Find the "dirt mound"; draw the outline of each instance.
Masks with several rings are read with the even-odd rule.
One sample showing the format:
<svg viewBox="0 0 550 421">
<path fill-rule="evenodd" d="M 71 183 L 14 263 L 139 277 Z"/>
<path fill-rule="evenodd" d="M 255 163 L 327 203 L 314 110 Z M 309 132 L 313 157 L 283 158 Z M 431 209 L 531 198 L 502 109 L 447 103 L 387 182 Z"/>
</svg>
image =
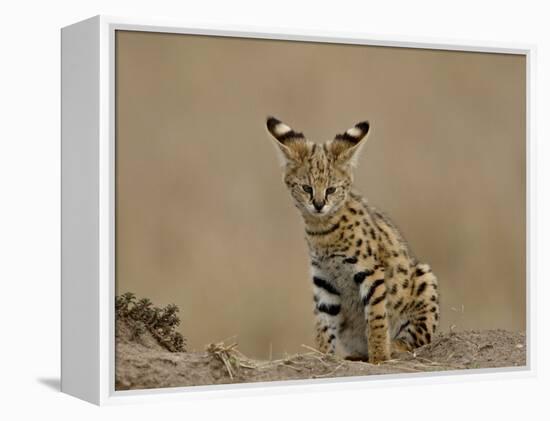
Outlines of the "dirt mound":
<svg viewBox="0 0 550 421">
<path fill-rule="evenodd" d="M 413 353 L 403 353 L 398 358 L 379 365 L 343 360 L 320 352 L 312 348 L 304 347 L 304 353 L 289 356 L 283 359 L 271 361 L 252 360 L 239 352 L 236 345 L 211 344 L 204 352 L 197 353 L 183 352 L 171 352 L 161 345 L 149 331 L 136 335 L 126 321 L 120 319 L 117 323 L 116 354 L 116 389 L 120 390 L 253 382 L 324 378 L 348 376 L 361 376 L 381 374 L 419 372 L 496 367 L 524 366 L 526 362 L 525 334 L 499 330 L 451 332 L 437 335 L 431 344 L 418 349 Z"/>
<path fill-rule="evenodd" d="M 437 336 L 433 342 L 417 350 L 416 359 L 427 359 L 450 365 L 455 368 L 482 368 L 516 366 L 526 366 L 526 342 L 524 333 L 514 333 L 498 329 L 496 330 L 455 332 Z"/>
</svg>

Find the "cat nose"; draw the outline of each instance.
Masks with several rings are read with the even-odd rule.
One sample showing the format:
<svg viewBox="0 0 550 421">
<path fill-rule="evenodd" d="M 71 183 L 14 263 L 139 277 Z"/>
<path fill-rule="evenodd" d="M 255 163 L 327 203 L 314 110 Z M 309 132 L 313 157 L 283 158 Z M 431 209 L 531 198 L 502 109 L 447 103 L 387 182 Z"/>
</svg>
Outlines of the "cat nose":
<svg viewBox="0 0 550 421">
<path fill-rule="evenodd" d="M 315 209 L 319 212 L 321 211 L 325 204 L 325 202 L 324 200 L 320 201 L 314 200 L 313 203 Z"/>
</svg>

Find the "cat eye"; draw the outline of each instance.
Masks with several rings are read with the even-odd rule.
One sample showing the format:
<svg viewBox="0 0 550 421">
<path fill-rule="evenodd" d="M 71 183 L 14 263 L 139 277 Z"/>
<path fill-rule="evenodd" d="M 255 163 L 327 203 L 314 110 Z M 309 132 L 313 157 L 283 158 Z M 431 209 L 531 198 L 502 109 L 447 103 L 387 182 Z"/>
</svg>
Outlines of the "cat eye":
<svg viewBox="0 0 550 421">
<path fill-rule="evenodd" d="M 313 190 L 311 186 L 307 185 L 303 185 L 302 187 L 305 192 L 309 194 L 312 194 L 313 192 Z"/>
<path fill-rule="evenodd" d="M 327 194 L 325 195 L 333 194 L 336 190 L 336 188 L 334 187 L 328 187 L 325 192 Z"/>
</svg>

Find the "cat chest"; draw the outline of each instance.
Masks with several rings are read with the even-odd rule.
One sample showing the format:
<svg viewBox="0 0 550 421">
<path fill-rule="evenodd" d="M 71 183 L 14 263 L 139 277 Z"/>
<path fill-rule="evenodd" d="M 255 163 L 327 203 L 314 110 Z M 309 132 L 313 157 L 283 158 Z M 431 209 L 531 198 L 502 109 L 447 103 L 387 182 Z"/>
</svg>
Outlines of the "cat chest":
<svg viewBox="0 0 550 421">
<path fill-rule="evenodd" d="M 355 265 L 344 262 L 344 258 L 334 258 L 332 259 L 312 260 L 312 274 L 316 277 L 321 278 L 337 290 L 342 301 L 354 301 L 359 295 L 359 286 L 353 281 L 356 270 Z"/>
<path fill-rule="evenodd" d="M 365 356 L 367 353 L 367 341 L 364 333 L 366 329 L 366 324 L 364 314 L 364 308 L 361 301 L 359 287 L 354 281 L 355 270 L 354 265 L 344 263 L 342 259 L 333 259 L 320 262 L 312 267 L 314 276 L 321 279 L 329 285 L 321 284 L 326 290 L 330 290 L 332 293 L 326 293 L 318 288 L 314 288 L 320 302 L 326 302 L 339 305 L 338 322 L 338 330 L 339 344 L 342 348 L 341 352 L 345 355 Z M 337 291 L 337 296 L 333 295 Z"/>
<path fill-rule="evenodd" d="M 311 263 L 313 271 L 324 276 L 332 282 L 336 282 L 340 283 L 344 279 L 349 277 L 353 277 L 353 265 L 347 264 L 343 262 L 344 259 L 340 257 L 333 258 L 313 258 Z"/>
</svg>

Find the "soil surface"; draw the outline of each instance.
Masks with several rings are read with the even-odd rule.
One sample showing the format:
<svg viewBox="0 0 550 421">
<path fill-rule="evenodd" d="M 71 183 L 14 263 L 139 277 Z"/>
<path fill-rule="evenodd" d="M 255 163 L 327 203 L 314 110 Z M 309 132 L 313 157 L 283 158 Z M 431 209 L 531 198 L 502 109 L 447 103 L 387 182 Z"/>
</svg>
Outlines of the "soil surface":
<svg viewBox="0 0 550 421">
<path fill-rule="evenodd" d="M 292 355 L 280 360 L 266 361 L 250 359 L 239 352 L 236 345 L 210 344 L 204 352 L 170 352 L 157 341 L 148 331 L 136 336 L 127 322 L 118 320 L 117 324 L 116 351 L 116 390 L 143 389 L 203 385 L 325 378 L 348 376 L 363 376 L 396 373 L 409 373 L 482 368 L 526 366 L 526 351 L 525 334 L 498 330 L 450 332 L 437 334 L 432 343 L 417 349 L 412 353 L 404 353 L 391 360 L 379 365 L 343 360 L 304 346 L 304 353 Z"/>
</svg>

